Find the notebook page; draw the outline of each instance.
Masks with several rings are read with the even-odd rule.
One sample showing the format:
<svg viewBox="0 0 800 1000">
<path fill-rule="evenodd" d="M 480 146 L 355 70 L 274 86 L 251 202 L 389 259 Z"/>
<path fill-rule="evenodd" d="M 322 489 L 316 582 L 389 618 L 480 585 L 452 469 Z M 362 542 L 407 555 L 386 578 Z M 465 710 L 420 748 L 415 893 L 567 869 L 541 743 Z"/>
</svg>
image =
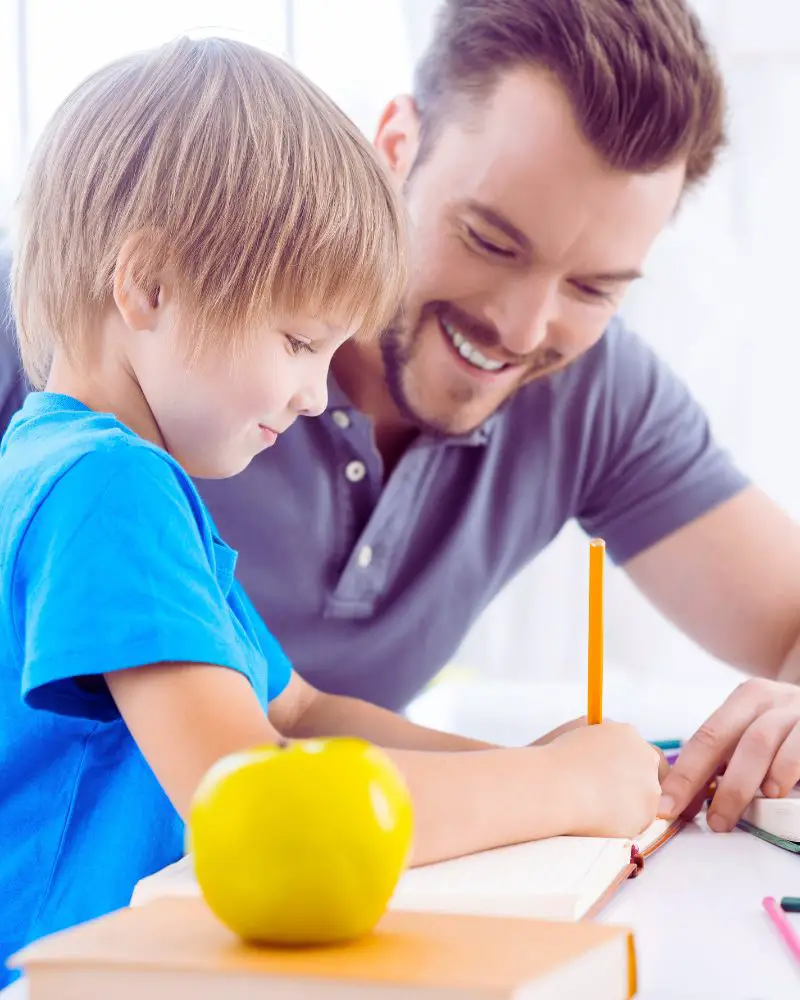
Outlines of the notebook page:
<svg viewBox="0 0 800 1000">
<path fill-rule="evenodd" d="M 139 881 L 135 887 L 131 901 L 131 906 L 139 906 L 154 899 L 166 896 L 200 896 L 200 889 L 195 877 L 191 855 L 187 855 L 171 865 Z"/>
<path fill-rule="evenodd" d="M 664 819 L 656 819 L 640 834 L 632 839 L 632 841 L 640 852 L 644 852 L 664 834 L 670 827 L 672 821 Z"/>
<path fill-rule="evenodd" d="M 544 840 L 501 848 L 409 870 L 402 876 L 390 905 L 396 908 L 552 919 L 577 920 L 599 899 L 621 871 L 630 862 L 631 840 L 573 837 L 557 837 Z"/>
<path fill-rule="evenodd" d="M 525 916 L 542 919 L 579 919 L 605 891 L 630 859 L 631 840 L 564 836 L 501 848 L 406 871 L 402 877 L 390 905 L 397 908 L 470 913 L 481 915 Z M 161 896 L 190 896 L 200 894 L 189 855 L 163 870 L 138 882 L 130 904 L 135 906 Z M 633 840 L 642 852 L 668 828 L 669 821 L 657 820 Z"/>
</svg>

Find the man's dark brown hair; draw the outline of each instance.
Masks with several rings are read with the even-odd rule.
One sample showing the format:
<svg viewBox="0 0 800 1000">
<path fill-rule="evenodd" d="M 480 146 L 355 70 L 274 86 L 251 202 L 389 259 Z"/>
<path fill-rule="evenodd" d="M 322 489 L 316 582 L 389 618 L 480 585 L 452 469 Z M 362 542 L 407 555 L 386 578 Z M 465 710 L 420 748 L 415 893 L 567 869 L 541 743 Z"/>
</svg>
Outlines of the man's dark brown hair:
<svg viewBox="0 0 800 1000">
<path fill-rule="evenodd" d="M 698 20 L 684 0 L 445 0 L 439 13 L 432 40 L 416 68 L 414 94 L 422 125 L 421 159 L 425 157 L 444 122 L 462 107 L 465 98 L 472 104 L 487 98 L 501 75 L 520 66 L 539 66 L 551 72 L 568 94 L 581 132 L 610 166 L 631 172 L 649 172 L 682 160 L 687 163 L 687 187 L 707 176 L 724 141 L 725 94 L 720 72 Z"/>
</svg>

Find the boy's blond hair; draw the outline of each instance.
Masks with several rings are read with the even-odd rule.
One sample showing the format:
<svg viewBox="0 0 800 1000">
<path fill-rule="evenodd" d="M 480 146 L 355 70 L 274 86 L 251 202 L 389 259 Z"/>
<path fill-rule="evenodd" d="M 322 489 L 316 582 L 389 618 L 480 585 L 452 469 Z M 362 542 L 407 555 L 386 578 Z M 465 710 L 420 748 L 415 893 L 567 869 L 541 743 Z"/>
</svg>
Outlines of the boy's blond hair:
<svg viewBox="0 0 800 1000">
<path fill-rule="evenodd" d="M 197 40 L 182 38 L 153 51 L 125 58 L 93 74 L 68 97 L 48 124 L 34 151 L 17 207 L 12 296 L 24 368 L 36 388 L 45 385 L 54 348 L 59 347 L 74 360 L 88 345 L 88 337 L 110 300 L 118 257 L 127 240 L 140 237 L 136 246 L 137 277 L 154 295 L 158 272 L 168 263 L 176 277 L 179 301 L 193 319 L 190 350 L 194 357 L 213 346 L 235 351 L 247 334 L 274 317 L 307 313 L 374 331 L 386 325 L 398 307 L 406 282 L 403 208 L 370 144 L 328 97 L 282 59 L 240 42 L 216 38 Z"/>
</svg>

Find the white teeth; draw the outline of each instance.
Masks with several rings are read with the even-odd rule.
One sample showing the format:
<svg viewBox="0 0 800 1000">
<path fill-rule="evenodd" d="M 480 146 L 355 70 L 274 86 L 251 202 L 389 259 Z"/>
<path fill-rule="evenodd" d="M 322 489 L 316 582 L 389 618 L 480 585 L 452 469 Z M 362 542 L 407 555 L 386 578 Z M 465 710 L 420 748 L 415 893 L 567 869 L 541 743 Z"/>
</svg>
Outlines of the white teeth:
<svg viewBox="0 0 800 1000">
<path fill-rule="evenodd" d="M 441 325 L 462 358 L 475 367 L 488 372 L 496 372 L 506 367 L 505 363 L 488 359 L 457 330 L 449 324 L 443 321 Z"/>
</svg>

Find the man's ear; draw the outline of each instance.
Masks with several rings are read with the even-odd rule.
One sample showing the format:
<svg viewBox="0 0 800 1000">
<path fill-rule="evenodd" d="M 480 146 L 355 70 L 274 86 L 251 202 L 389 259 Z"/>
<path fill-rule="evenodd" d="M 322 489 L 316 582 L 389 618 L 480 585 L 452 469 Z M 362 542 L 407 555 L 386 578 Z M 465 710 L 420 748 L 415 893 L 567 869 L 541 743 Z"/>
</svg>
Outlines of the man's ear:
<svg viewBox="0 0 800 1000">
<path fill-rule="evenodd" d="M 162 273 L 155 273 L 159 255 L 152 235 L 138 234 L 127 238 L 118 254 L 113 281 L 113 298 L 121 317 L 128 328 L 135 332 L 154 330 L 165 307 L 168 290 L 164 278 L 164 268 L 159 269 Z"/>
<path fill-rule="evenodd" d="M 389 103 L 380 118 L 374 142 L 375 148 L 398 187 L 402 187 L 411 171 L 419 149 L 420 131 L 420 122 L 419 115 L 415 102 L 410 96 L 405 95 L 396 98 Z"/>
</svg>

